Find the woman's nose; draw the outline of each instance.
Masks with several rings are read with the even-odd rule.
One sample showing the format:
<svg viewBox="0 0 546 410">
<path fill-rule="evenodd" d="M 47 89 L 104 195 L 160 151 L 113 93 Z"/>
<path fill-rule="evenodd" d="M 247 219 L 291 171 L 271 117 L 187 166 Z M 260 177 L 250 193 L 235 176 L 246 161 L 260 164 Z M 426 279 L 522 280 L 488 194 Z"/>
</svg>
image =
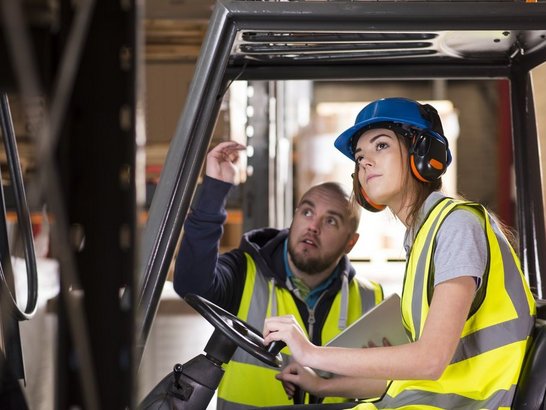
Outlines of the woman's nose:
<svg viewBox="0 0 546 410">
<path fill-rule="evenodd" d="M 362 168 L 364 168 L 368 167 L 373 166 L 374 163 L 372 159 L 368 156 L 363 158 L 362 158 L 359 164 Z"/>
</svg>

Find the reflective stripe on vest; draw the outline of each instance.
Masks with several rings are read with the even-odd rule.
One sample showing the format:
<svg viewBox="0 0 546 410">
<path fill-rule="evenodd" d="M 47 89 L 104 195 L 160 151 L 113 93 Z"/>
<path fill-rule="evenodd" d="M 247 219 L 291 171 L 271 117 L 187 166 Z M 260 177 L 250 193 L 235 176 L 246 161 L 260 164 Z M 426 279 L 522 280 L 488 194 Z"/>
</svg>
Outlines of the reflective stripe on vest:
<svg viewBox="0 0 546 410">
<path fill-rule="evenodd" d="M 268 366 L 242 349 L 237 349 L 230 362 L 224 366 L 225 372 L 218 390 L 217 410 L 240 410 L 255 407 L 285 405 L 294 404 L 287 397 L 281 384 L 275 377 L 279 370 Z M 241 301 L 237 316 L 257 329 L 262 329 L 266 317 L 281 315 L 292 314 L 304 330 L 308 329 L 302 319 L 292 295 L 287 289 L 275 285 L 274 281 L 259 273 L 252 257 L 245 253 L 247 264 L 245 284 Z M 355 280 L 350 280 L 337 294 L 322 329 L 321 335 L 322 341 L 328 341 L 342 330 L 383 299 L 382 289 L 379 285 L 371 283 L 362 284 Z M 283 363 L 289 363 L 289 351 L 286 347 L 281 353 L 283 357 Z M 342 398 L 325 398 L 324 403 L 339 402 Z"/>
<path fill-rule="evenodd" d="M 403 321 L 411 340 L 419 340 L 429 309 L 429 281 L 433 281 L 433 264 L 434 240 L 442 223 L 448 215 L 456 209 L 466 209 L 479 217 L 484 227 L 488 246 L 488 265 L 482 281 L 486 297 L 466 321 L 458 347 L 451 362 L 438 380 L 423 380 L 393 381 L 383 399 L 375 405 L 379 408 L 404 408 L 473 409 L 496 409 L 500 407 L 510 407 L 536 313 L 534 300 L 520 268 L 518 260 L 513 250 L 485 209 L 479 204 L 446 198 L 438 203 L 431 211 L 419 230 L 411 250 L 406 268 L 402 298 L 402 309 Z"/>
</svg>

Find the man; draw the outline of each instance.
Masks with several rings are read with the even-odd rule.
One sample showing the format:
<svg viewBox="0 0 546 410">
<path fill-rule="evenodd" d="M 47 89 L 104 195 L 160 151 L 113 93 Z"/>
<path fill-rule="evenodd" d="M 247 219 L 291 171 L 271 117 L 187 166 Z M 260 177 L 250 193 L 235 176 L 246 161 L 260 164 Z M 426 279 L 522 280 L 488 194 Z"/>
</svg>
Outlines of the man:
<svg viewBox="0 0 546 410">
<path fill-rule="evenodd" d="M 304 194 L 297 207 L 290 229 L 280 230 L 269 228 L 257 229 L 244 234 L 238 249 L 219 255 L 219 243 L 226 217 L 225 202 L 231 187 L 238 182 L 236 164 L 244 146 L 232 141 L 220 143 L 207 154 L 206 173 L 199 196 L 185 222 L 184 233 L 175 268 L 174 287 L 178 294 L 196 293 L 219 305 L 258 329 L 262 329 L 267 316 L 293 314 L 315 344 L 323 345 L 383 299 L 382 287 L 371 282 L 363 283 L 355 280 L 355 272 L 346 255 L 356 243 L 360 211 L 339 184 L 325 183 L 312 187 Z M 281 384 L 274 377 L 277 372 L 239 348 L 227 366 L 218 391 L 218 410 L 230 410 L 290 404 Z M 340 398 L 326 398 L 324 402 L 342 401 Z"/>
</svg>

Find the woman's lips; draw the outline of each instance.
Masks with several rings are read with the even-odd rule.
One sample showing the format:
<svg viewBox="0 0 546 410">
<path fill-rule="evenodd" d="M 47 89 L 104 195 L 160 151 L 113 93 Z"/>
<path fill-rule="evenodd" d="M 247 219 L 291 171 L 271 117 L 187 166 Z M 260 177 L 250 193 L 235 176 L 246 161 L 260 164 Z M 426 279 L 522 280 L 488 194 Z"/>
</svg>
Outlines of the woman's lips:
<svg viewBox="0 0 546 410">
<path fill-rule="evenodd" d="M 380 176 L 379 174 L 372 174 L 366 177 L 366 183 L 367 183 L 371 180 Z"/>
</svg>

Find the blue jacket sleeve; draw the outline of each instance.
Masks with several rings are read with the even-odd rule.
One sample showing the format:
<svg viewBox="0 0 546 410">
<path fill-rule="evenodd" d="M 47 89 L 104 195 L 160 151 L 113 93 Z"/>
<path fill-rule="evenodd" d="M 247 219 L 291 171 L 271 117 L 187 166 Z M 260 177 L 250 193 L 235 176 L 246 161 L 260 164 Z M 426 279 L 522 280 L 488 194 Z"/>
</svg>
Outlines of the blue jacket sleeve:
<svg viewBox="0 0 546 410">
<path fill-rule="evenodd" d="M 227 214 L 225 209 L 226 199 L 232 185 L 228 183 L 205 176 L 199 195 L 186 219 L 181 243 L 176 261 L 173 286 L 176 292 L 182 297 L 188 293 L 198 294 L 233 313 L 237 311 L 242 293 L 246 271 L 246 263 L 243 253 L 239 251 L 229 252 L 219 256 L 219 244 L 223 231 L 223 227 Z"/>
</svg>

